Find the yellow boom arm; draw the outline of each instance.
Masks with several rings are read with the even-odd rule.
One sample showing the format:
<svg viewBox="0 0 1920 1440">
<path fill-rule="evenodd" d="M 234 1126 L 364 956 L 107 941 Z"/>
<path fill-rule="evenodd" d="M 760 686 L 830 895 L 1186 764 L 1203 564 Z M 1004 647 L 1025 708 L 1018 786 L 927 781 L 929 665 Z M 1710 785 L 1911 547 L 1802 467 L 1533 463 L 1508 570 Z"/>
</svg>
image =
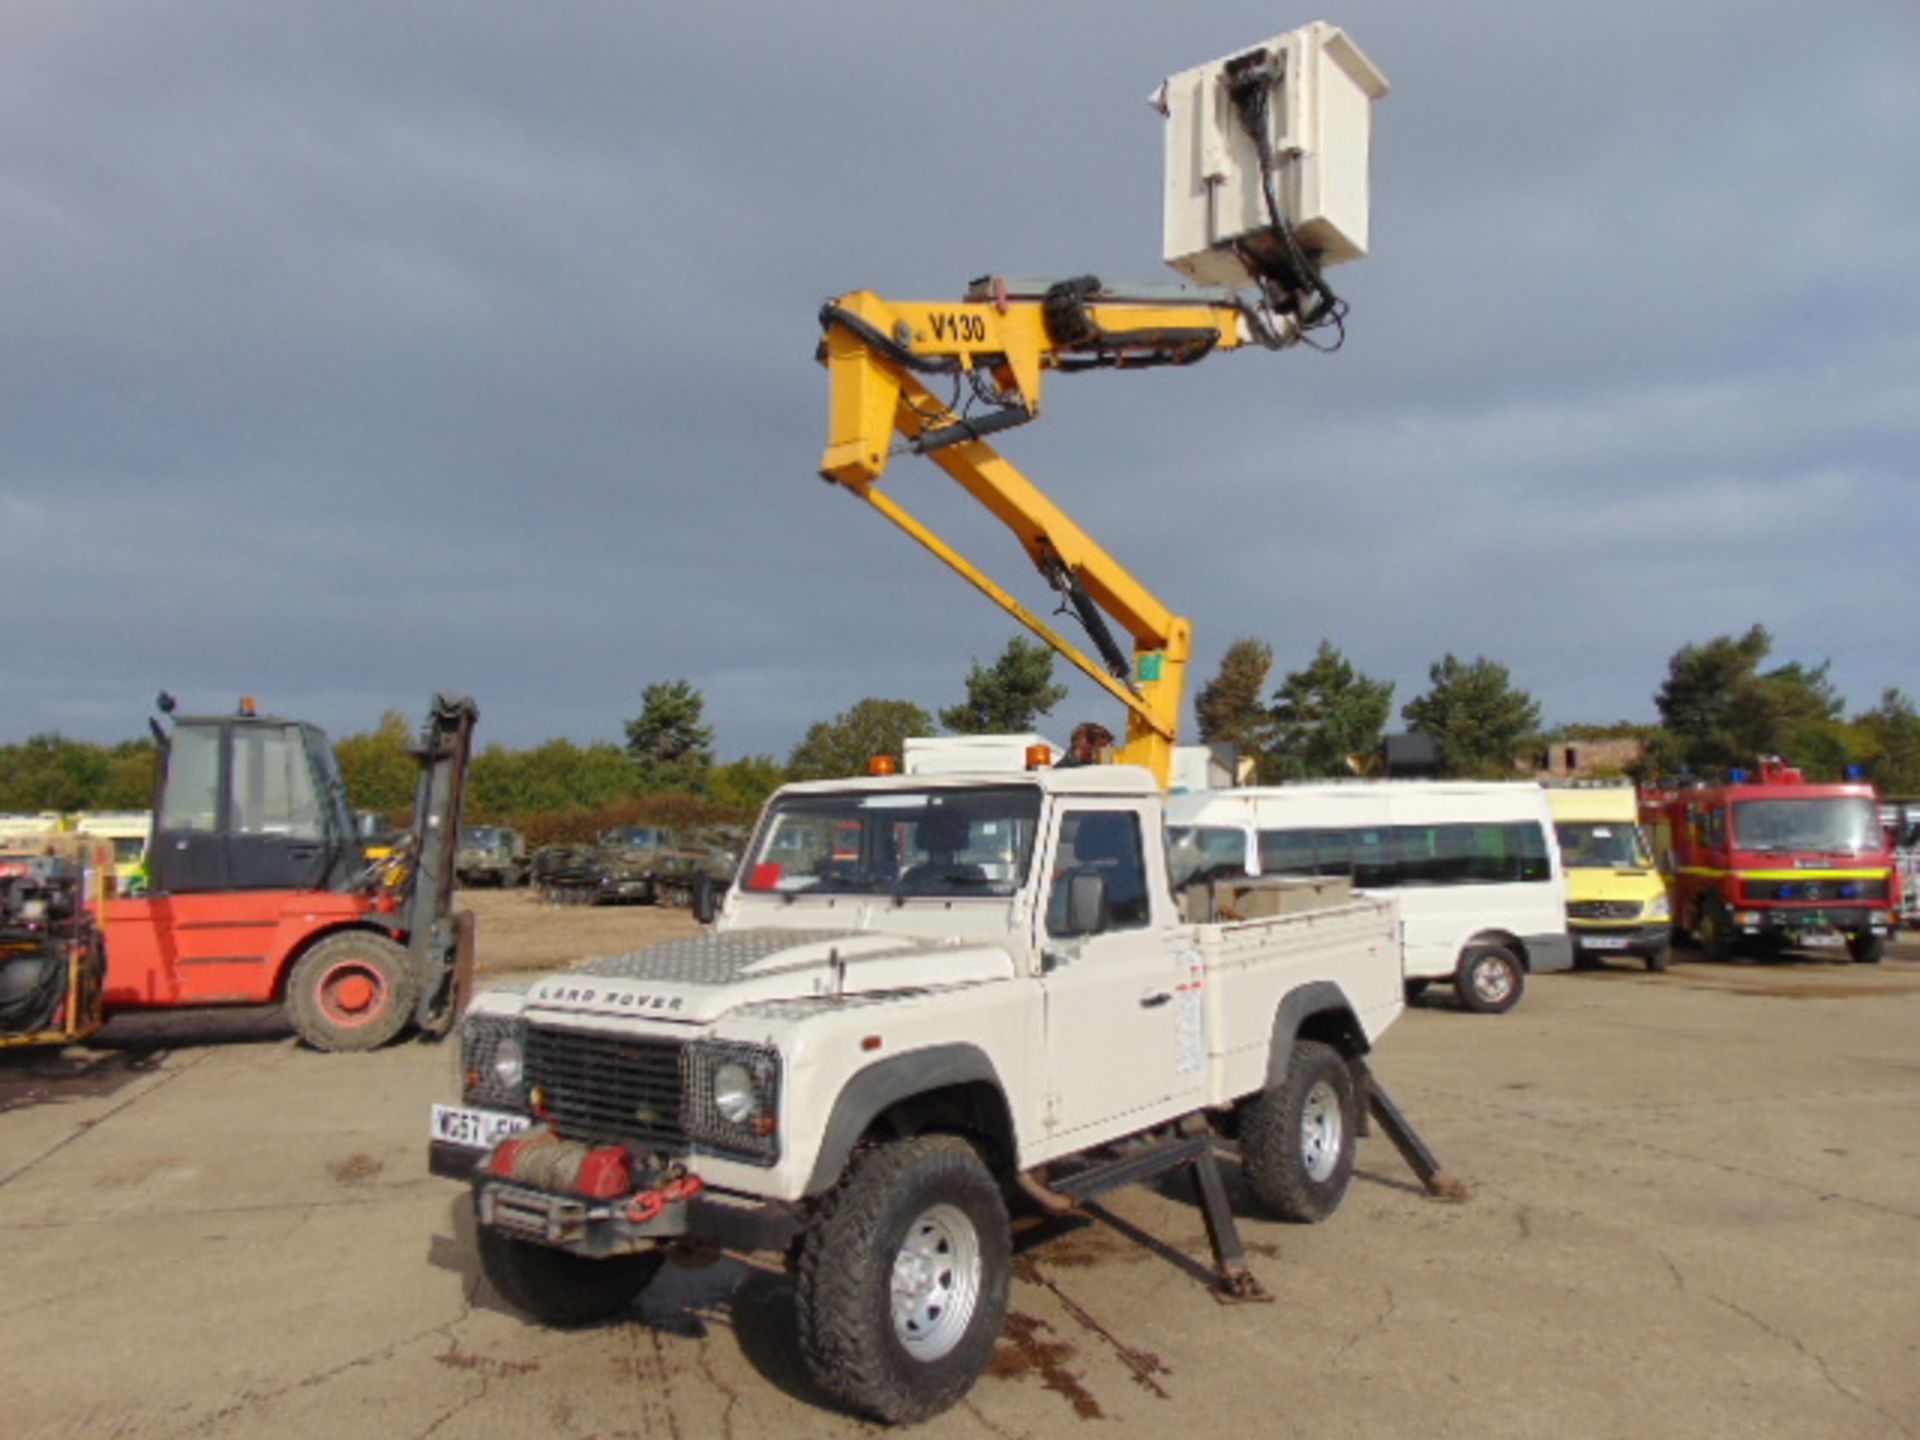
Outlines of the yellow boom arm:
<svg viewBox="0 0 1920 1440">
<path fill-rule="evenodd" d="M 1090 279 L 1054 283 L 980 282 L 965 303 L 892 303 L 866 290 L 838 298 L 822 309 L 823 355 L 832 387 L 830 434 L 820 473 L 863 499 L 996 602 L 1120 701 L 1128 710 L 1127 738 L 1120 759 L 1147 767 L 1168 784 L 1191 645 L 1191 623 L 1171 611 L 982 437 L 1036 417 L 1047 370 L 1185 364 L 1252 340 L 1276 347 L 1283 342 L 1227 292 L 1154 287 L 1160 293 L 1111 296 Z M 897 436 L 930 459 L 1011 530 L 1040 572 L 1078 612 L 1105 664 L 1061 636 L 879 487 Z M 1131 661 L 1119 652 L 1101 617 L 1110 617 L 1132 641 Z M 930 385 L 937 378 L 953 389 L 944 400 Z M 984 410 L 959 404 L 963 387 Z"/>
</svg>

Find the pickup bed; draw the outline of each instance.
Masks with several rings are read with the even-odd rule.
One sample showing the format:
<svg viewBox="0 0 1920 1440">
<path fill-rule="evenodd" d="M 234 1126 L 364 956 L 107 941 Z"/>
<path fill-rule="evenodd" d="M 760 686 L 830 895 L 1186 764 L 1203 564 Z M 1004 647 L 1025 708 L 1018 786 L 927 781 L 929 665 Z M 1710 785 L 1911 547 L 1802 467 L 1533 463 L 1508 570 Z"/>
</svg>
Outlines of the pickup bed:
<svg viewBox="0 0 1920 1440">
<path fill-rule="evenodd" d="M 891 1422 L 925 1418 L 956 1402 L 982 1371 L 1004 1321 L 1010 1272 L 1009 1207 L 1094 1193 L 1102 1176 L 1145 1174 L 1139 1156 L 1238 1147 L 1252 1195 L 1278 1217 L 1317 1222 L 1342 1202 L 1367 1099 L 1363 1058 L 1403 1008 L 1393 904 L 1309 892 L 1306 909 L 1224 923 L 1169 888 L 1159 790 L 1143 769 L 1101 766 L 1014 774 L 921 776 L 791 785 L 770 800 L 710 931 L 480 995 L 464 1020 L 461 1103 L 434 1107 L 432 1168 L 472 1184 L 482 1267 L 506 1299 L 548 1323 L 580 1323 L 624 1309 L 671 1251 L 760 1250 L 785 1253 L 796 1269 L 801 1348 L 822 1388 L 850 1407 Z"/>
</svg>

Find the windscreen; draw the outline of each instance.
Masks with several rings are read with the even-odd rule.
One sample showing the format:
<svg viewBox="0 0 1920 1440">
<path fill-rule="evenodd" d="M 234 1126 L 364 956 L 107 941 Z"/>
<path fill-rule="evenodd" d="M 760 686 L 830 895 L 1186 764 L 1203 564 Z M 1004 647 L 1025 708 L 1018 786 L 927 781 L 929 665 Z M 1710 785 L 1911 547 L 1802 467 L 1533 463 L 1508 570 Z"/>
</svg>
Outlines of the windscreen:
<svg viewBox="0 0 1920 1440">
<path fill-rule="evenodd" d="M 827 895 L 881 894 L 902 897 L 955 898 L 1009 896 L 1023 886 L 1031 859 L 1042 797 L 1034 786 L 790 795 L 772 803 L 742 874 L 746 891 Z"/>
<path fill-rule="evenodd" d="M 1881 850 L 1884 840 L 1874 803 L 1866 795 L 1737 801 L 1732 807 L 1734 845 L 1740 849 L 1759 852 L 1779 851 L 1854 852 Z"/>
<path fill-rule="evenodd" d="M 1637 869 L 1650 867 L 1652 862 L 1644 838 L 1636 825 L 1620 821 L 1564 821 L 1556 823 L 1556 832 L 1565 867 L 1589 869 Z"/>
</svg>

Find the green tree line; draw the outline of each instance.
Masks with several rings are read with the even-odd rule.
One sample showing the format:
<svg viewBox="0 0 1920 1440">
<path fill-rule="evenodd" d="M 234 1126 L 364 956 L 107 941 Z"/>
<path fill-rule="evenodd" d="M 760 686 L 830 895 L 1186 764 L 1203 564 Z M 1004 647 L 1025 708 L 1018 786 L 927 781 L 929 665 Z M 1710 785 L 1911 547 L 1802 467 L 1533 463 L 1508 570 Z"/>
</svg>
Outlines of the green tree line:
<svg viewBox="0 0 1920 1440">
<path fill-rule="evenodd" d="M 971 664 L 959 702 L 932 713 L 913 700 L 869 696 L 810 726 L 783 759 L 767 753 L 718 760 L 702 693 L 685 678 L 647 683 L 621 742 L 553 739 L 527 749 L 485 744 L 471 762 L 468 814 L 473 820 L 518 824 L 533 838 L 577 833 L 610 817 L 683 823 L 743 821 L 783 782 L 863 774 L 872 755 L 901 757 L 905 738 L 945 730 L 963 734 L 1031 731 L 1069 692 L 1053 679 L 1054 654 L 1040 643 L 1017 636 L 993 662 Z M 1428 668 L 1428 688 L 1398 710 L 1403 727 L 1434 739 L 1449 777 L 1509 777 L 1526 770 L 1545 746 L 1570 739 L 1632 738 L 1644 747 L 1634 778 L 1690 771 L 1707 773 L 1777 753 L 1818 778 L 1836 778 L 1856 766 L 1889 794 L 1920 795 L 1920 716 L 1906 691 L 1889 686 L 1873 707 L 1849 715 L 1823 663 L 1772 662 L 1773 637 L 1757 624 L 1743 634 L 1687 644 L 1672 656 L 1654 697 L 1659 723 L 1542 726 L 1540 706 L 1497 660 L 1446 654 Z M 1296 669 L 1276 678 L 1273 647 L 1259 638 L 1236 639 L 1194 699 L 1200 739 L 1233 743 L 1263 782 L 1378 772 L 1385 733 L 1394 720 L 1393 683 L 1367 675 L 1327 639 Z M 145 809 L 152 794 L 153 745 L 146 738 L 107 746 L 44 734 L 0 747 L 0 812 Z M 371 729 L 338 738 L 335 747 L 352 806 L 404 817 L 412 803 L 416 767 L 406 751 L 414 730 L 404 713 L 390 710 Z"/>
<path fill-rule="evenodd" d="M 1428 688 L 1398 711 L 1406 730 L 1436 742 L 1444 775 L 1457 778 L 1507 778 L 1530 770 L 1545 747 L 1562 741 L 1618 738 L 1639 741 L 1641 756 L 1626 772 L 1636 780 L 1687 773 L 1710 775 L 1775 754 L 1799 765 L 1811 779 L 1839 779 L 1855 769 L 1889 795 L 1920 795 L 1920 716 L 1906 691 L 1888 686 L 1873 707 L 1851 713 L 1831 682 L 1828 663 L 1772 662 L 1773 637 L 1758 623 L 1742 634 L 1686 644 L 1673 654 L 1653 697 L 1659 718 L 1655 724 L 1575 724 L 1545 729 L 1538 702 L 1515 682 L 1506 666 L 1483 655 L 1466 661 L 1449 652 L 1429 667 Z M 1199 736 L 1233 744 L 1263 782 L 1377 773 L 1393 708 L 1393 683 L 1365 675 L 1326 639 L 1302 666 L 1275 680 L 1273 647 L 1255 636 L 1231 644 L 1217 673 L 1195 696 Z"/>
</svg>

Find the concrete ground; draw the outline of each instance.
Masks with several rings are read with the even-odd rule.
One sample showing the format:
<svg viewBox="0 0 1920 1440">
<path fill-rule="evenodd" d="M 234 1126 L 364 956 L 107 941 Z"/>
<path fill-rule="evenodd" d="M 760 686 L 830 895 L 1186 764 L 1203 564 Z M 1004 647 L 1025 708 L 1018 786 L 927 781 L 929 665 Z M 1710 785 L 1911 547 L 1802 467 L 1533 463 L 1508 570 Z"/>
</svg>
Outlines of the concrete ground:
<svg viewBox="0 0 1920 1440">
<path fill-rule="evenodd" d="M 1383 1138 L 1364 1142 L 1360 1175 L 1340 1215 L 1316 1228 L 1243 1220 L 1253 1265 L 1276 1303 L 1222 1307 L 1187 1271 L 1207 1254 L 1200 1216 L 1178 1185 L 1120 1192 L 1099 1218 L 1026 1249 L 994 1366 L 961 1407 L 923 1428 L 930 1435 L 1052 1436 L 1067 1431 L 1315 1437 L 1895 1437 L 1920 1435 L 1920 949 L 1909 940 L 1878 968 L 1818 959 L 1543 977 L 1511 1016 L 1474 1018 L 1439 996 L 1408 1014 L 1382 1045 L 1376 1068 L 1436 1151 L 1474 1190 L 1464 1205 L 1425 1200 Z M 870 1432 L 811 1394 L 791 1338 L 791 1290 L 784 1277 L 734 1261 L 664 1274 L 627 1322 L 574 1333 L 543 1330 L 505 1308 L 476 1273 L 460 1189 L 425 1174 L 427 1104 L 453 1092 L 453 1049 L 412 1044 L 357 1058 L 304 1052 L 269 1015 L 118 1021 L 96 1045 L 57 1056 L 0 1055 L 1 1428 L 19 1437 L 811 1436 Z M 532 909 L 524 896 L 480 897 L 483 955 L 564 957 L 569 923 L 594 927 L 583 949 L 617 949 L 687 927 L 677 915 Z"/>
</svg>

